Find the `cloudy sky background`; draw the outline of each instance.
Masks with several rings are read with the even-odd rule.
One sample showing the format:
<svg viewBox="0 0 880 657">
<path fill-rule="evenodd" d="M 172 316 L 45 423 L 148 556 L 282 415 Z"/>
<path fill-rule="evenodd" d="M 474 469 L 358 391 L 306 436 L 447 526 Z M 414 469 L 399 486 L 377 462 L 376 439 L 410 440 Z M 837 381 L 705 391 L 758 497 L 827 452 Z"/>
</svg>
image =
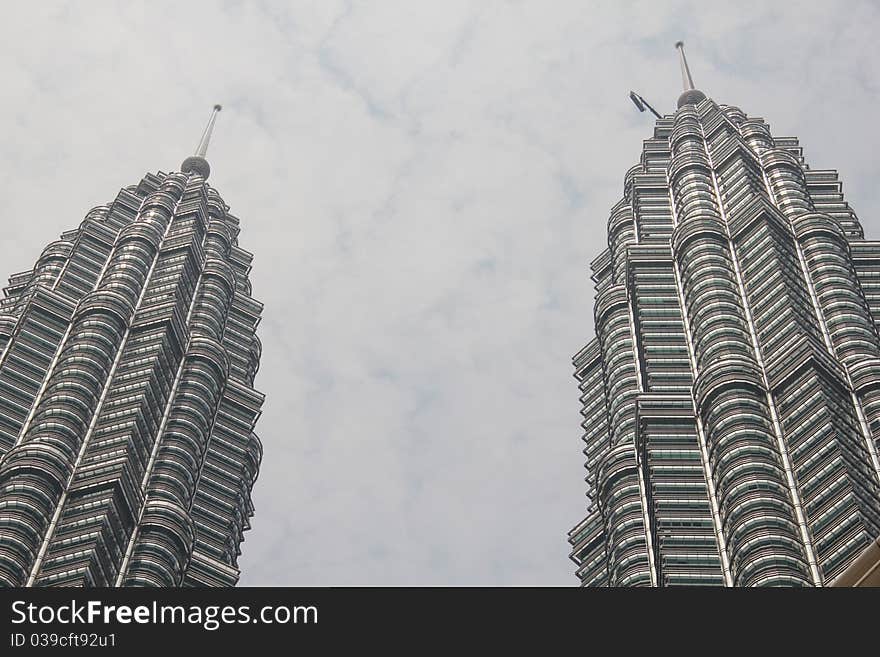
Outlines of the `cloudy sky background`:
<svg viewBox="0 0 880 657">
<path fill-rule="evenodd" d="M 569 359 L 592 335 L 592 289 L 586 264 L 603 248 L 608 208 L 621 196 L 623 173 L 636 161 L 653 122 L 626 98 L 633 88 L 662 112 L 671 112 L 681 86 L 673 43 L 684 38 L 697 85 L 715 99 L 767 119 L 776 135 L 798 135 L 814 168 L 838 168 L 869 237 L 880 238 L 877 142 L 879 8 L 870 2 L 750 3 L 410 0 L 361 2 L 50 2 L 5 4 L 0 33 L 1 276 L 30 268 L 45 245 L 147 171 L 175 170 L 197 142 L 212 104 L 224 103 L 208 156 L 214 170 L 211 181 L 243 222 L 242 246 L 254 253 L 253 292 L 264 304 L 262 367 L 256 385 L 268 395 L 259 428 L 266 454 L 254 494 L 257 513 L 242 549 L 243 585 L 428 584 L 575 584 L 564 535 L 585 512 L 578 395 Z"/>
</svg>

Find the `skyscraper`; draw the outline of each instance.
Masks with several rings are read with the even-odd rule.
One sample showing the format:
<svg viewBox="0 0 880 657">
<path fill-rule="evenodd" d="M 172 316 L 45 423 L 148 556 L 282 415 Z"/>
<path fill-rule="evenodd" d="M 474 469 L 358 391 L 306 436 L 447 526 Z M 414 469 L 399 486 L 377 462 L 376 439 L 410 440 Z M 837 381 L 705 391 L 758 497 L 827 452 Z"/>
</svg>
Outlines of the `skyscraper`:
<svg viewBox="0 0 880 657">
<path fill-rule="evenodd" d="M 880 242 L 865 240 L 858 218 L 845 201 L 836 171 L 810 169 L 795 138 L 773 136 L 765 122 L 732 106 L 718 104 L 696 89 L 679 43 L 684 90 L 673 115 L 659 118 L 638 162 L 625 176 L 623 198 L 613 206 L 608 223 L 608 247 L 591 263 L 595 285 L 595 338 L 573 358 L 580 386 L 590 507 L 586 518 L 568 533 L 578 577 L 585 586 L 684 585 L 751 586 L 818 586 L 828 584 L 880 534 L 880 335 Z"/>
<path fill-rule="evenodd" d="M 46 247 L 32 270 L 12 276 L 0 308 L 0 584 L 9 586 L 225 586 L 237 583 L 239 546 L 253 512 L 250 495 L 263 451 L 253 430 L 264 397 L 252 387 L 261 352 L 256 330 L 262 306 L 252 298 L 248 277 L 252 256 L 238 246 L 239 221 L 207 181 L 210 170 L 205 154 L 219 107 L 215 107 L 195 155 L 184 160 L 179 173 L 147 174 L 139 184 L 122 189 L 111 204 L 92 209 L 79 226 Z"/>
</svg>

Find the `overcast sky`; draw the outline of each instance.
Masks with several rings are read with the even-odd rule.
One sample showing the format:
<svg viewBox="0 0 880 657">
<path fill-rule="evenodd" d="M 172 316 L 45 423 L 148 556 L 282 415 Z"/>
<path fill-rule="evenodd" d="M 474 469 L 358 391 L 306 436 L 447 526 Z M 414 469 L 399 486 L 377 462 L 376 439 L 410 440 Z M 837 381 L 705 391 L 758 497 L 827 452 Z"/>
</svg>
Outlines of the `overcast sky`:
<svg viewBox="0 0 880 657">
<path fill-rule="evenodd" d="M 672 111 L 681 86 L 674 43 L 684 38 L 696 84 L 712 98 L 768 120 L 775 135 L 798 135 L 812 167 L 840 169 L 848 197 L 872 237 L 880 238 L 877 141 L 880 9 L 870 2 L 779 3 L 522 1 L 224 2 L 74 2 L 4 3 L 0 33 L 0 156 L 3 276 L 31 267 L 46 244 L 149 171 L 172 171 L 194 149 L 213 103 L 223 103 L 209 154 L 213 184 L 242 221 L 241 245 L 255 254 L 252 290 L 266 306 L 259 332 L 264 347 L 257 387 L 268 395 L 258 429 L 266 452 L 254 495 L 256 513 L 240 559 L 244 585 L 437 584 L 576 584 L 565 538 L 586 510 L 578 393 L 569 360 L 592 335 L 593 290 L 587 266 L 606 244 L 606 216 L 653 125 L 626 97 L 633 88 L 662 112 Z"/>
</svg>

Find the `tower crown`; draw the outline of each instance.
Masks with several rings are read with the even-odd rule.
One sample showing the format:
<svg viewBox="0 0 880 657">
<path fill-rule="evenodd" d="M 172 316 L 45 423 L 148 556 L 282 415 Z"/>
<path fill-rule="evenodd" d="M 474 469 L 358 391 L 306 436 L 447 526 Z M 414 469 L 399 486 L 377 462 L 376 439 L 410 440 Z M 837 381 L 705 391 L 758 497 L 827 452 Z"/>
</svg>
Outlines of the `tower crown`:
<svg viewBox="0 0 880 657">
<path fill-rule="evenodd" d="M 694 87 L 693 79 L 689 68 L 684 50 L 684 41 L 679 41 L 674 45 L 679 52 L 682 79 L 684 91 L 679 97 L 676 107 L 680 108 L 685 105 L 698 103 L 706 98 L 705 94 Z"/>
<path fill-rule="evenodd" d="M 181 172 L 186 173 L 194 172 L 206 179 L 209 177 L 211 169 L 209 164 L 205 158 L 217 115 L 222 108 L 220 104 L 215 104 L 207 125 L 202 135 L 195 154 L 185 159 L 181 165 Z"/>
</svg>

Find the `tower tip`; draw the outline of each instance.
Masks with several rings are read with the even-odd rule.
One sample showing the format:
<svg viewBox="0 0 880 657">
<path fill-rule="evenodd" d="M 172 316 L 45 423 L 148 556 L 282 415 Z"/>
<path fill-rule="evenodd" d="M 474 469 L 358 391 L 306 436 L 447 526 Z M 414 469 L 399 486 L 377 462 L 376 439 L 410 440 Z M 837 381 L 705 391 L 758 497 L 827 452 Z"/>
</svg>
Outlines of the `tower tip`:
<svg viewBox="0 0 880 657">
<path fill-rule="evenodd" d="M 692 76 L 689 68 L 684 49 L 684 42 L 680 40 L 675 43 L 675 48 L 679 51 L 679 55 L 682 79 L 684 89 L 678 100 L 677 105 L 679 109 L 685 105 L 698 103 L 706 98 L 705 94 L 699 90 L 695 88 Z"/>
<path fill-rule="evenodd" d="M 185 173 L 195 172 L 207 179 L 210 174 L 210 166 L 205 158 L 217 115 L 222 109 L 221 104 L 214 104 L 211 116 L 203 133 L 195 154 L 185 159 L 181 166 L 181 171 Z"/>
</svg>

